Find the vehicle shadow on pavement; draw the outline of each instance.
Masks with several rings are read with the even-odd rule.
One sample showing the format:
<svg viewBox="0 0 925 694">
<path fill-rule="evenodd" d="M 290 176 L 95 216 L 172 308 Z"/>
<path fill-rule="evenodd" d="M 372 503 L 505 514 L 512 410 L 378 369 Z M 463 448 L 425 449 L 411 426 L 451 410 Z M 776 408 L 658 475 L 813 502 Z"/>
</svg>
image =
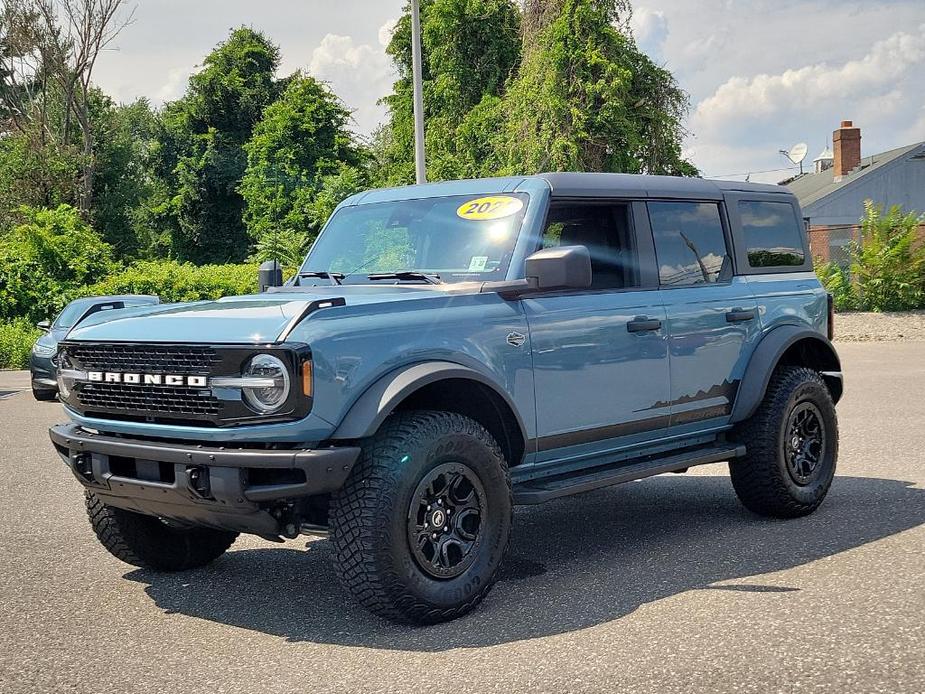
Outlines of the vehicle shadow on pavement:
<svg viewBox="0 0 925 694">
<path fill-rule="evenodd" d="M 147 585 L 145 591 L 161 609 L 301 641 L 398 650 L 429 651 L 485 646 L 573 631 L 617 619 L 645 604 L 696 588 L 755 592 L 790 592 L 798 587 L 748 584 L 712 585 L 787 569 L 849 550 L 925 523 L 925 491 L 898 480 L 838 476 L 826 503 L 811 517 L 787 521 L 766 520 L 747 513 L 737 502 L 727 476 L 658 477 L 516 511 L 514 534 L 500 581 L 477 611 L 453 623 L 426 627 L 400 626 L 378 619 L 356 606 L 335 582 L 329 541 L 311 542 L 307 551 L 280 548 L 233 550 L 205 569 L 169 575 L 140 570 L 130 572 L 125 577 Z"/>
</svg>

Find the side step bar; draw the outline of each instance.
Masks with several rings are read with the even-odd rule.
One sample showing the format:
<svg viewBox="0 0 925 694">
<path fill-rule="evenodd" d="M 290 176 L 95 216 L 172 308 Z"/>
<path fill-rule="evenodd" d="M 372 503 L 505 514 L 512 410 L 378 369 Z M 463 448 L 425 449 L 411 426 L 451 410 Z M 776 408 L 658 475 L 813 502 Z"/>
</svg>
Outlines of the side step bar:
<svg viewBox="0 0 925 694">
<path fill-rule="evenodd" d="M 581 470 L 550 477 L 522 482 L 514 486 L 514 503 L 522 505 L 538 504 L 557 498 L 664 473 L 681 471 L 694 466 L 730 460 L 745 454 L 745 445 L 726 445 L 702 448 L 676 454 L 671 456 L 631 463 L 623 462 L 594 468 L 590 470 Z"/>
</svg>

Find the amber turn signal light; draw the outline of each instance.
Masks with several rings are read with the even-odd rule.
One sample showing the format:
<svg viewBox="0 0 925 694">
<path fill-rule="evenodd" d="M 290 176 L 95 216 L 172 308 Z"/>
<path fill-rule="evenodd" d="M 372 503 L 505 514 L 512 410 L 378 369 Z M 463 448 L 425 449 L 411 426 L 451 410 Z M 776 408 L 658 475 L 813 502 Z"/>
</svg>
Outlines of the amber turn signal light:
<svg viewBox="0 0 925 694">
<path fill-rule="evenodd" d="M 302 390 L 303 394 L 307 397 L 313 397 L 313 364 L 311 360 L 307 360 L 303 362 L 301 370 Z"/>
</svg>

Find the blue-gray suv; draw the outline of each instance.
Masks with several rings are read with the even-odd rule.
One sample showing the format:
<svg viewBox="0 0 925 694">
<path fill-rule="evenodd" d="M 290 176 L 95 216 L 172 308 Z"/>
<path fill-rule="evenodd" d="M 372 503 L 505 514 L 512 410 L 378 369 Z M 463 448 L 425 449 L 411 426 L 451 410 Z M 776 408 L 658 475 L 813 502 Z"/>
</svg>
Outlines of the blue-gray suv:
<svg viewBox="0 0 925 694">
<path fill-rule="evenodd" d="M 62 343 L 58 352 L 60 396 L 71 422 L 51 428 L 52 443 L 85 490 L 90 521 L 104 547 L 129 564 L 167 571 L 191 569 L 215 560 L 244 532 L 275 541 L 305 535 L 330 535 L 338 576 L 347 592 L 377 614 L 402 621 L 435 622 L 462 615 L 482 600 L 496 579 L 511 534 L 512 508 L 703 464 L 728 461 L 733 488 L 746 507 L 760 515 L 789 518 L 811 513 L 823 501 L 835 474 L 838 440 L 835 404 L 843 393 L 840 361 L 832 345 L 832 302 L 815 277 L 798 202 L 786 189 L 774 186 L 651 176 L 567 173 L 444 183 L 364 192 L 339 205 L 292 280 L 259 294 L 184 305 L 135 308 L 85 318 Z"/>
</svg>

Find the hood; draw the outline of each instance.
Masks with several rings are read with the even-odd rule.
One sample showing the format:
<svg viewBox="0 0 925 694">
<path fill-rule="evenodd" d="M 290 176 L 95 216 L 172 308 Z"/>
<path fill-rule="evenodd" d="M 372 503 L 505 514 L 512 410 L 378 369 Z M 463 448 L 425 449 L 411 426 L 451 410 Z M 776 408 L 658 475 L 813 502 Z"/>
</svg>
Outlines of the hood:
<svg viewBox="0 0 925 694">
<path fill-rule="evenodd" d="M 225 298 L 214 301 L 141 307 L 121 310 L 118 317 L 93 314 L 67 334 L 67 340 L 115 342 L 174 342 L 181 343 L 204 342 L 220 344 L 257 344 L 277 341 L 291 323 L 298 321 L 314 302 L 326 300 L 341 300 L 350 306 L 446 294 L 446 289 L 428 285 L 389 285 L 385 286 L 345 285 L 286 289 L 272 293 Z"/>
</svg>

